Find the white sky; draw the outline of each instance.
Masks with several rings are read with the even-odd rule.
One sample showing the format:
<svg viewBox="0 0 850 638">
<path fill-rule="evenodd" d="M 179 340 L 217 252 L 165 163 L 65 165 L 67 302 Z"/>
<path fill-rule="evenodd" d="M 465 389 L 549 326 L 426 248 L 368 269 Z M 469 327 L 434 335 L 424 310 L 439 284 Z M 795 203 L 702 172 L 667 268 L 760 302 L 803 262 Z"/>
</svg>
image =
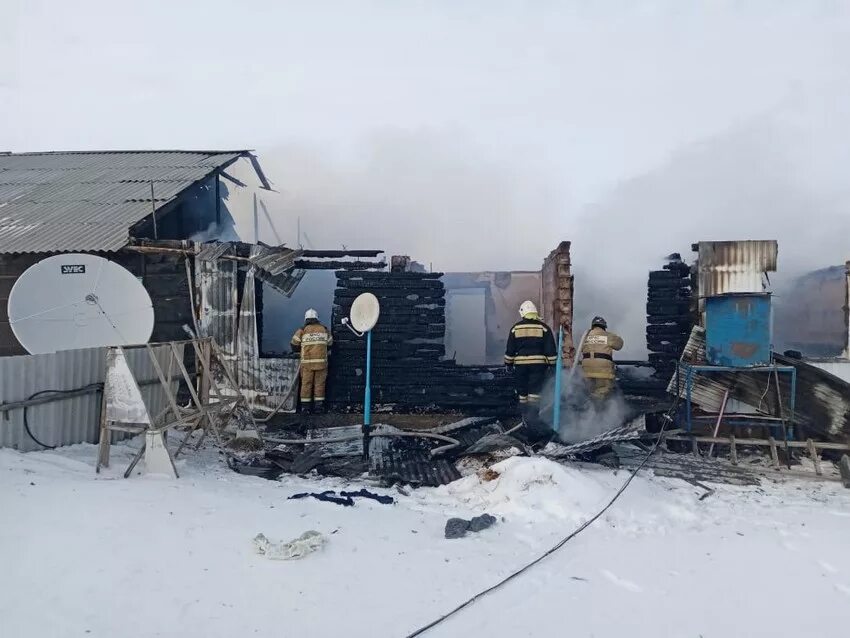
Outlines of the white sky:
<svg viewBox="0 0 850 638">
<path fill-rule="evenodd" d="M 0 150 L 167 148 L 254 148 L 281 193 L 266 200 L 287 240 L 294 241 L 297 216 L 315 246 L 376 247 L 409 254 L 440 269 L 534 269 L 559 239 L 573 239 L 579 266 L 589 272 L 622 265 L 644 271 L 668 251 L 687 251 L 692 240 L 741 238 L 727 216 L 704 212 L 706 201 L 733 201 L 741 184 L 727 176 L 750 176 L 757 191 L 763 158 L 781 159 L 783 170 L 771 175 L 771 185 L 792 175 L 801 194 L 805 227 L 834 224 L 835 218 L 819 212 L 825 200 L 833 213 L 849 200 L 846 182 L 850 124 L 850 3 L 788 0 L 689 2 L 682 0 L 586 2 L 348 2 L 0 0 Z M 706 172 L 720 175 L 714 184 L 693 179 L 670 202 L 639 206 L 653 232 L 671 235 L 668 243 L 642 250 L 634 229 L 618 237 L 615 220 L 629 216 L 622 185 L 647 174 L 657 183 L 699 149 L 706 150 Z M 840 262 L 850 251 L 831 234 L 807 242 L 788 221 L 781 233 L 771 201 L 732 214 L 757 220 L 745 230 L 765 228 L 764 237 L 790 237 L 802 245 L 781 247 L 782 254 L 817 256 L 823 264 Z M 686 206 L 701 201 L 701 219 L 679 226 L 664 206 Z M 737 162 L 736 131 L 752 146 Z"/>
</svg>

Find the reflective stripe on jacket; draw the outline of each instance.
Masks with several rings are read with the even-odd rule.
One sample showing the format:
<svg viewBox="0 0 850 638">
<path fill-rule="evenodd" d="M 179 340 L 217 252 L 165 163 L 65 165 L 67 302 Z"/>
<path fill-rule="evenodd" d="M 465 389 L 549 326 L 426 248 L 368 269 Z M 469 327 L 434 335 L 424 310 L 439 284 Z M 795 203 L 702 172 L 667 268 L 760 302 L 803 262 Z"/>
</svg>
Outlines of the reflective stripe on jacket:
<svg viewBox="0 0 850 638">
<path fill-rule="evenodd" d="M 317 322 L 308 322 L 305 326 L 299 329 L 292 337 L 291 344 L 294 351 L 300 351 L 301 368 L 314 370 L 328 368 L 328 350 L 333 342 L 332 336 L 326 327 Z"/>
<path fill-rule="evenodd" d="M 613 352 L 622 349 L 624 343 L 621 337 L 598 327 L 594 327 L 588 332 L 583 343 L 580 362 L 585 377 L 599 379 L 615 379 L 615 365 L 613 361 Z M 598 359 L 595 355 L 601 355 Z"/>
<path fill-rule="evenodd" d="M 526 316 L 512 327 L 508 337 L 504 361 L 509 365 L 554 365 L 557 360 L 556 347 L 552 332 L 544 322 L 535 317 Z"/>
</svg>

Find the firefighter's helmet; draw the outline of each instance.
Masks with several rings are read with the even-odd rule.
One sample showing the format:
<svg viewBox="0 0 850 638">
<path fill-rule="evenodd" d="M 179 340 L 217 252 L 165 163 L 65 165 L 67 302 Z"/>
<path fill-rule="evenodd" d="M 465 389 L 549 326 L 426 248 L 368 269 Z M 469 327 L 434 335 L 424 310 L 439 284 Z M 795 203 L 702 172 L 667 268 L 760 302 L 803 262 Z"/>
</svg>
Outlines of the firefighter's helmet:
<svg viewBox="0 0 850 638">
<path fill-rule="evenodd" d="M 602 316 L 597 316 L 593 318 L 591 326 L 594 327 L 599 327 L 603 329 L 607 329 L 607 322 Z"/>
<path fill-rule="evenodd" d="M 305 320 L 311 320 L 309 319 L 317 320 L 318 318 L 318 312 L 314 309 L 310 308 L 312 309 L 308 309 L 305 313 Z"/>
<path fill-rule="evenodd" d="M 530 314 L 537 314 L 538 312 L 536 306 L 531 300 L 527 300 L 521 304 L 519 311 L 520 316 L 523 317 Z"/>
</svg>

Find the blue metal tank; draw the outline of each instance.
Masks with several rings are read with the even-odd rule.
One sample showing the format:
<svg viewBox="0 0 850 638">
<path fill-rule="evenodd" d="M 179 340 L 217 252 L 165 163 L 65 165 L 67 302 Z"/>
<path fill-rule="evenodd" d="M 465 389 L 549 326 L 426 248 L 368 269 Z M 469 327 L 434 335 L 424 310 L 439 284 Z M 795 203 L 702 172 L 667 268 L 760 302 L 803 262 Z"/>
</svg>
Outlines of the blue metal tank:
<svg viewBox="0 0 850 638">
<path fill-rule="evenodd" d="M 748 367 L 770 365 L 772 334 L 771 302 L 769 294 L 728 294 L 705 298 L 706 354 L 708 363 L 712 365 L 734 367 Z"/>
</svg>

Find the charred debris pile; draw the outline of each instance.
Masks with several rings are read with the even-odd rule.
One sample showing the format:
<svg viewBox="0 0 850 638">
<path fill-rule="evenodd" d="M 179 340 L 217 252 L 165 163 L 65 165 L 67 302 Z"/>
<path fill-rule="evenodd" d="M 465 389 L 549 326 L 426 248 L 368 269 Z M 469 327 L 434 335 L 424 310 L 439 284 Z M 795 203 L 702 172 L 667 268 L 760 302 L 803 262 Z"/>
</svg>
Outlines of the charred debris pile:
<svg viewBox="0 0 850 638">
<path fill-rule="evenodd" d="M 333 315 L 334 346 L 331 361 L 328 399 L 335 409 L 348 409 L 362 406 L 365 383 L 365 340 L 352 333 L 341 321 L 348 316 L 354 298 L 365 292 L 371 292 L 380 300 L 381 316 L 372 333 L 372 399 L 375 406 L 404 411 L 442 409 L 504 413 L 512 411 L 515 400 L 511 380 L 503 368 L 487 366 L 462 366 L 445 359 L 445 288 L 439 273 L 367 271 L 359 272 L 339 271 L 337 275 Z"/>
</svg>

